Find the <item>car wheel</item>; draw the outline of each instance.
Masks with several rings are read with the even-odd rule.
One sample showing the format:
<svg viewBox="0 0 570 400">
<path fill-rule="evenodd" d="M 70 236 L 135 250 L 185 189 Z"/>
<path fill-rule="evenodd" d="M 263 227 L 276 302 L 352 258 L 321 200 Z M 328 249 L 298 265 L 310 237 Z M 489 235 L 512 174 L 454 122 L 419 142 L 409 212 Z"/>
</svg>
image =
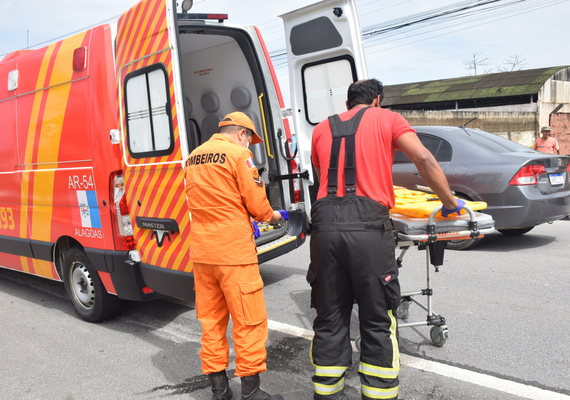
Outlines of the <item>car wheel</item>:
<svg viewBox="0 0 570 400">
<path fill-rule="evenodd" d="M 477 245 L 481 240 L 482 239 L 469 239 L 465 240 L 451 240 L 447 242 L 446 248 L 452 250 L 465 250 L 473 247 Z"/>
<path fill-rule="evenodd" d="M 66 255 L 64 262 L 63 269 L 64 286 L 68 296 L 71 300 L 74 308 L 78 315 L 83 319 L 90 322 L 97 322 L 114 317 L 118 312 L 120 305 L 120 300 L 117 296 L 108 294 L 96 270 L 83 250 L 77 247 L 72 247 Z"/>
<path fill-rule="evenodd" d="M 534 226 L 531 227 L 519 229 L 499 229 L 498 231 L 501 233 L 506 236 L 519 236 L 524 234 L 528 232 L 534 228 Z"/>
</svg>

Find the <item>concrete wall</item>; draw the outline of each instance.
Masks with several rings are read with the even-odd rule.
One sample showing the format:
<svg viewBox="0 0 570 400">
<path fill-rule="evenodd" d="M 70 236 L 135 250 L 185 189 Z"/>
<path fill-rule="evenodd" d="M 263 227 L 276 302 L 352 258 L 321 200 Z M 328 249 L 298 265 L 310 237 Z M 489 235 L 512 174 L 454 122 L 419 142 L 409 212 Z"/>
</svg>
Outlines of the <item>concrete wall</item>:
<svg viewBox="0 0 570 400">
<path fill-rule="evenodd" d="M 570 113 L 570 82 L 562 79 L 568 79 L 568 69 L 564 69 L 555 74 L 553 78 L 549 79 L 541 89 L 538 94 L 538 101 L 539 123 L 540 126 L 548 126 L 551 112 L 561 104 L 564 106 L 556 111 L 562 113 Z"/>
<path fill-rule="evenodd" d="M 465 111 L 399 111 L 399 113 L 407 119 L 412 126 L 438 125 L 449 126 L 459 126 L 466 123 L 473 118 L 478 118 L 467 125 L 469 128 L 476 128 L 490 132 L 529 147 L 534 145 L 535 138 L 539 136 L 538 130 L 539 128 L 537 112 L 487 112 Z"/>
<path fill-rule="evenodd" d="M 550 124 L 552 132 L 552 136 L 557 139 L 560 147 L 560 154 L 570 155 L 570 113 L 557 113 L 551 115 Z"/>
</svg>

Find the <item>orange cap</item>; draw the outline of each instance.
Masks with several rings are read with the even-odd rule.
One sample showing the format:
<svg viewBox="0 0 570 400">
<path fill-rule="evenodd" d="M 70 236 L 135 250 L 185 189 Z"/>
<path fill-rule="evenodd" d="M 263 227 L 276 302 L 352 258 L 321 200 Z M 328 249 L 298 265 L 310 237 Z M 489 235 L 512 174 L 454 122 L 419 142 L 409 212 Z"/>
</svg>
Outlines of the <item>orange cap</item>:
<svg viewBox="0 0 570 400">
<path fill-rule="evenodd" d="M 252 121 L 247 115 L 242 112 L 237 111 L 229 114 L 225 116 L 223 120 L 219 122 L 219 127 L 231 125 L 241 126 L 250 129 L 254 133 L 251 144 L 253 145 L 258 143 L 262 143 L 263 139 L 257 134 L 254 123 Z"/>
</svg>

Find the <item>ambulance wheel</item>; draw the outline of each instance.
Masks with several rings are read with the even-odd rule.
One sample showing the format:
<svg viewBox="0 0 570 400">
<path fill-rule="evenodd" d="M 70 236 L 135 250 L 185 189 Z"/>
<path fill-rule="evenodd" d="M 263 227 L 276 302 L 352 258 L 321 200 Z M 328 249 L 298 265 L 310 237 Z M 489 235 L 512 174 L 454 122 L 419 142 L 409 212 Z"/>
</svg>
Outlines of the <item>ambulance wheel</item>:
<svg viewBox="0 0 570 400">
<path fill-rule="evenodd" d="M 97 272 L 92 265 L 84 251 L 76 246 L 70 249 L 65 258 L 63 268 L 63 279 L 66 292 L 68 296 L 71 300 L 76 313 L 83 319 L 90 322 L 99 322 L 114 317 L 118 312 L 120 305 L 120 300 L 117 296 L 108 294 Z"/>
<path fill-rule="evenodd" d="M 407 319 L 412 311 L 410 309 L 411 301 L 403 299 L 402 299 L 399 306 L 397 307 L 396 312 L 396 317 L 399 319 Z"/>
<path fill-rule="evenodd" d="M 430 333 L 430 337 L 435 346 L 442 347 L 446 342 L 447 337 L 448 339 L 448 331 L 447 326 L 435 326 L 431 328 Z"/>
</svg>

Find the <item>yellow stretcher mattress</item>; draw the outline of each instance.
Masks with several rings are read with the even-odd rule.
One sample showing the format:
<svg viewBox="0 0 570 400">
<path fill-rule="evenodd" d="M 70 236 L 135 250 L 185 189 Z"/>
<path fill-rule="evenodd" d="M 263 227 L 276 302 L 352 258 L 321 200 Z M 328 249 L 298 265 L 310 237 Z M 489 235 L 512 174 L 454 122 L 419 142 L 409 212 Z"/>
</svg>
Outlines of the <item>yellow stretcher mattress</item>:
<svg viewBox="0 0 570 400">
<path fill-rule="evenodd" d="M 394 186 L 395 197 L 396 203 L 394 207 L 391 211 L 404 215 L 416 218 L 425 218 L 429 217 L 434 208 L 443 205 L 436 195 L 418 191 L 411 190 L 398 186 Z M 473 210 L 484 210 L 487 206 L 486 202 L 464 201 Z M 461 210 L 462 215 L 468 212 L 464 210 Z M 440 211 L 437 215 L 438 216 L 442 215 Z"/>
</svg>

